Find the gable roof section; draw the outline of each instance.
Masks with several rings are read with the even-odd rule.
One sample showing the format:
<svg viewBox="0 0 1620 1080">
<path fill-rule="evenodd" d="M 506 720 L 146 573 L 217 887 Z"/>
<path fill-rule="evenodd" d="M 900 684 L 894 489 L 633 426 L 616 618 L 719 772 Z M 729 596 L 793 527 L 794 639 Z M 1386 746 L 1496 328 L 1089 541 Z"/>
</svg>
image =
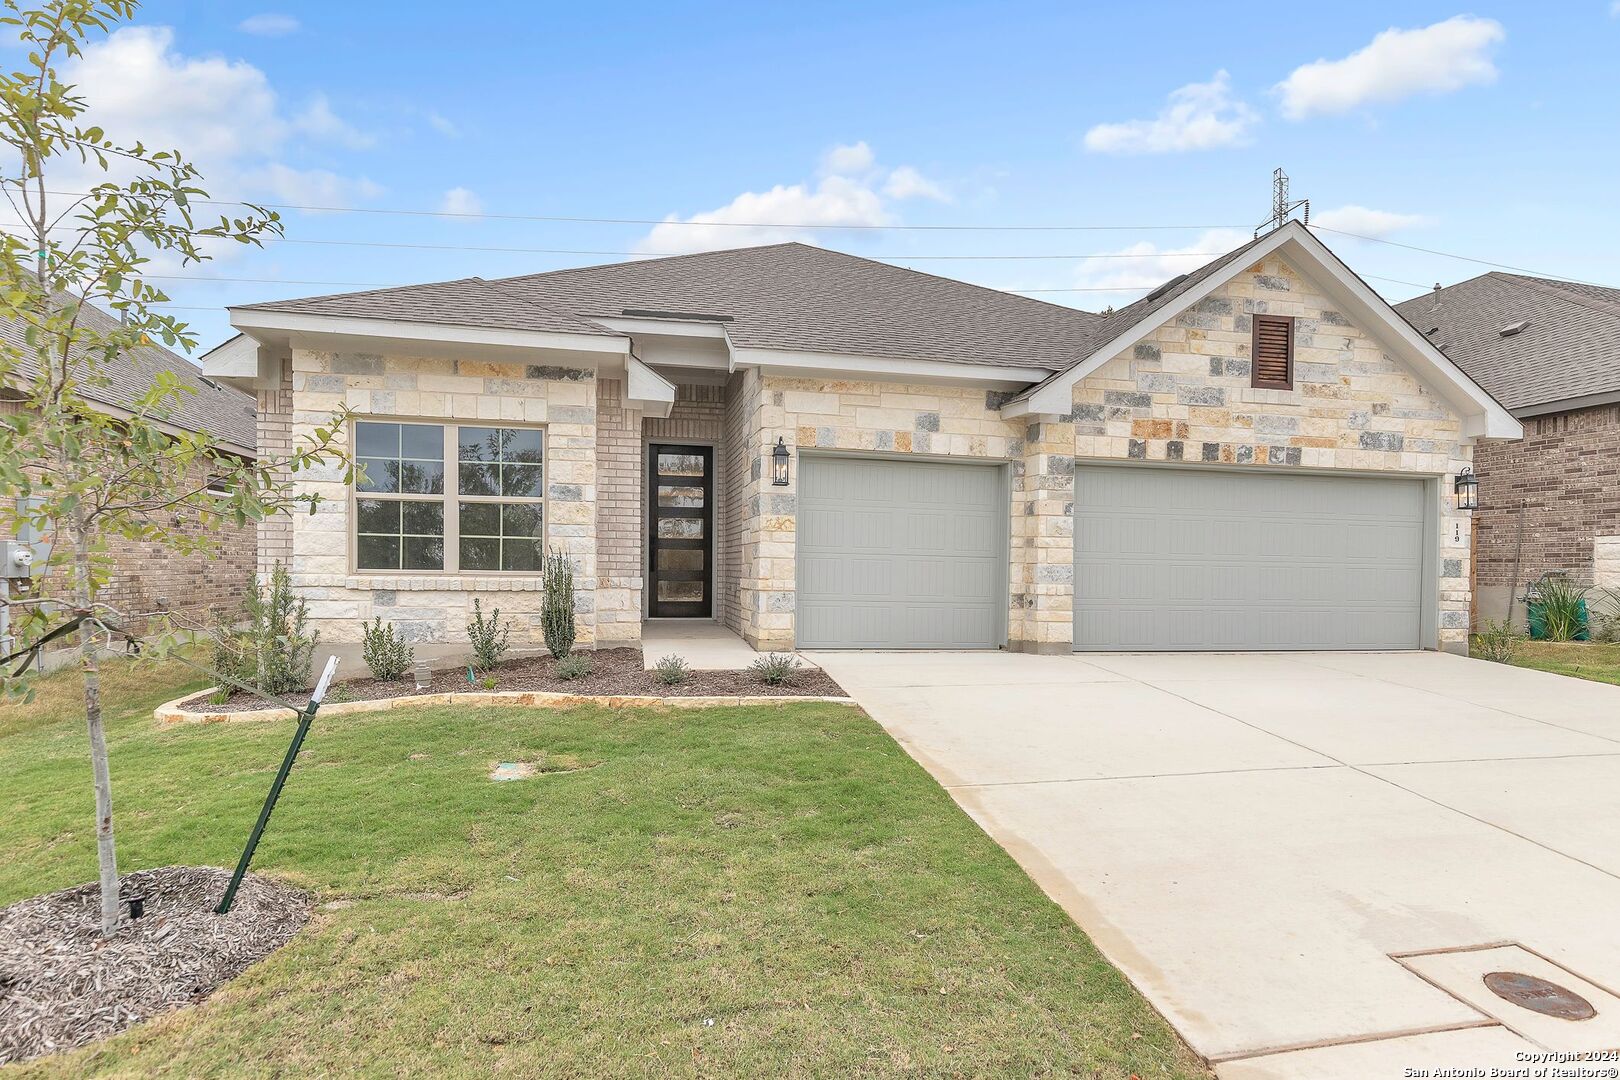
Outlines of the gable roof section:
<svg viewBox="0 0 1620 1080">
<path fill-rule="evenodd" d="M 1053 370 L 1072 362 L 1101 316 L 800 243 L 773 245 L 631 261 L 492 280 L 474 279 L 243 306 L 247 310 L 604 335 L 614 332 L 589 320 L 623 318 L 626 311 L 690 317 L 721 316 L 729 342 L 736 347 Z"/>
<path fill-rule="evenodd" d="M 1180 312 L 1206 297 L 1250 265 L 1276 252 L 1315 274 L 1314 279 L 1344 312 L 1369 329 L 1381 329 L 1380 338 L 1464 417 L 1466 435 L 1512 438 L 1522 437 L 1522 427 L 1492 396 L 1421 334 L 1300 223 L 1293 221 L 1208 263 L 1156 297 L 1152 294 L 1110 317 L 1088 346 L 1088 352 L 1071 366 L 1011 400 L 1003 414 L 1065 414 L 1072 408 L 1072 386 Z"/>
<path fill-rule="evenodd" d="M 173 399 L 171 410 L 162 421 L 183 430 L 203 432 L 236 451 L 254 455 L 256 444 L 256 404 L 252 395 L 205 378 L 202 370 L 177 354 L 153 344 L 126 352 L 123 363 L 100 365 L 100 373 L 108 381 L 100 385 L 84 385 L 81 391 L 85 398 L 117 411 L 132 412 L 138 398 L 149 391 L 158 372 L 172 373 L 190 392 Z M 105 332 L 118 328 L 118 319 L 92 304 L 84 304 L 79 319 L 92 329 Z M 0 320 L 0 338 L 30 354 L 25 344 L 24 327 L 17 321 Z M 35 374 L 32 359 L 25 359 L 18 374 L 30 381 Z"/>
<path fill-rule="evenodd" d="M 1499 272 L 1492 272 L 1396 305 L 1396 309 L 1463 369 L 1518 415 L 1544 414 L 1601 400 L 1620 398 L 1620 290 Z M 1525 324 L 1519 332 L 1503 337 L 1501 329 L 1521 322 Z"/>
</svg>

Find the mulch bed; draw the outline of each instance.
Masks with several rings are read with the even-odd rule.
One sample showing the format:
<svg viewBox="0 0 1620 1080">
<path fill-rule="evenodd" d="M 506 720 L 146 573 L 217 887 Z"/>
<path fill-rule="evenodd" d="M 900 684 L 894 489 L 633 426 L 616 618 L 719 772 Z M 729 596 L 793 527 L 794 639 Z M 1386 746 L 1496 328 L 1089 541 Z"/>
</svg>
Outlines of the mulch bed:
<svg viewBox="0 0 1620 1080">
<path fill-rule="evenodd" d="M 143 1020 L 203 998 L 255 962 L 288 942 L 307 923 L 312 902 L 303 891 L 251 874 L 244 879 L 228 916 L 214 914 L 231 874 L 227 870 L 209 867 L 172 866 L 128 874 L 119 883 L 125 922 L 111 939 L 100 937 L 99 888 L 93 883 L 20 901 L 0 911 L 0 1065 L 73 1048 L 116 1033 Z M 133 896 L 145 897 L 145 914 L 137 920 L 127 918 L 127 899 Z"/>
<path fill-rule="evenodd" d="M 481 682 L 468 684 L 464 667 L 436 673 L 429 688 L 418 691 L 412 680 L 383 681 L 367 678 L 334 683 L 325 702 L 374 700 L 429 693 L 495 691 L 540 691 L 588 695 L 710 696 L 770 696 L 775 697 L 848 696 L 831 677 L 819 669 L 801 668 L 789 685 L 769 686 L 750 671 L 691 671 L 686 682 L 669 687 L 643 668 L 643 654 L 638 648 L 614 648 L 581 653 L 592 660 L 591 674 L 566 681 L 555 677 L 556 661 L 548 656 L 527 657 L 505 662 L 495 670 L 495 685 L 487 689 Z M 183 708 L 213 712 L 232 712 L 271 708 L 263 699 L 239 691 L 222 704 L 211 703 L 208 695 L 198 695 L 182 703 Z M 286 695 L 288 701 L 301 706 L 308 702 L 308 692 Z"/>
</svg>

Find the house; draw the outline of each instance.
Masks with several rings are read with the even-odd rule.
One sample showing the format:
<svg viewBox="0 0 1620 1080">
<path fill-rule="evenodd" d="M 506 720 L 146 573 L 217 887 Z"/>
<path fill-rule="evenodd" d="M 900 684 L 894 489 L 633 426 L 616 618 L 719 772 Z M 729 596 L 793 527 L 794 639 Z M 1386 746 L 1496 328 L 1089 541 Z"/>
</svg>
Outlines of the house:
<svg viewBox="0 0 1620 1080">
<path fill-rule="evenodd" d="M 520 633 L 538 637 L 540 553 L 561 548 L 575 561 L 580 640 L 602 646 L 637 643 L 645 618 L 717 619 L 757 648 L 1264 649 L 1467 648 L 1470 526 L 1451 495 L 1479 437 L 1517 438 L 1520 424 L 1301 225 L 1290 222 L 1113 314 L 1091 314 L 801 244 L 782 244 L 487 280 L 476 278 L 230 308 L 239 336 L 206 358 L 209 374 L 255 390 L 262 448 L 281 447 L 346 405 L 355 415 L 345 434 L 365 477 L 352 491 L 338 469 L 298 478 L 325 498 L 317 512 L 264 523 L 260 558 L 287 560 L 325 640 L 353 640 L 378 615 L 419 641 L 458 640 L 474 596 L 520 618 Z"/>
<path fill-rule="evenodd" d="M 195 624 L 206 624 L 215 610 L 238 607 L 254 572 L 256 537 L 253 526 L 226 526 L 217 531 L 207 551 L 182 556 L 158 541 L 118 541 L 113 555 L 112 576 L 98 596 L 118 611 L 131 614 L 168 610 Z M 256 459 L 256 421 L 252 395 L 206 377 L 197 365 L 155 344 L 128 351 L 119 364 L 102 365 L 105 383 L 83 383 L 79 390 L 86 399 L 113 416 L 129 416 L 160 373 L 172 374 L 185 389 L 158 428 L 205 433 L 226 453 L 246 459 Z M 25 411 L 29 370 L 16 371 L 0 388 L 0 414 Z M 115 317 L 88 303 L 81 309 L 80 322 L 104 332 L 117 328 Z M 196 532 L 202 528 L 193 515 L 173 511 L 159 522 L 166 530 Z M 0 338 L 27 354 L 22 324 L 0 319 Z M 49 574 L 40 583 L 48 594 L 51 581 Z"/>
<path fill-rule="evenodd" d="M 1397 310 L 1507 407 L 1526 429 L 1523 441 L 1484 440 L 1475 448 L 1474 467 L 1479 479 L 1480 509 L 1475 515 L 1475 585 L 1478 618 L 1496 620 L 1507 616 L 1514 591 L 1546 571 L 1564 570 L 1581 583 L 1620 588 L 1620 403 L 1620 290 L 1494 271 L 1397 305 Z"/>
</svg>

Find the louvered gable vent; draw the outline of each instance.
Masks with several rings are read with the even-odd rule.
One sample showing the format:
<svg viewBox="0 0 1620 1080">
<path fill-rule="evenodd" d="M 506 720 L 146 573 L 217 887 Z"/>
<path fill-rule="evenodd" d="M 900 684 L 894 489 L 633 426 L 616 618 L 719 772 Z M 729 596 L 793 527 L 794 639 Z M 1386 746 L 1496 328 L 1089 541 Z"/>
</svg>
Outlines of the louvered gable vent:
<svg viewBox="0 0 1620 1080">
<path fill-rule="evenodd" d="M 1294 318 L 1254 314 L 1252 349 L 1252 385 L 1258 388 L 1293 389 Z"/>
</svg>

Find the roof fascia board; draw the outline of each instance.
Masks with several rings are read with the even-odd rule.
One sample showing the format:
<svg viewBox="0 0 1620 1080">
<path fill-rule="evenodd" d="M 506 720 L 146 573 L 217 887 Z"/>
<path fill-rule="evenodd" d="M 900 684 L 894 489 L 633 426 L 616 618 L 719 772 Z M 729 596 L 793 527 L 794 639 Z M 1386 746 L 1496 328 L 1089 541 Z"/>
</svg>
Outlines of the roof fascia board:
<svg viewBox="0 0 1620 1080">
<path fill-rule="evenodd" d="M 761 369 L 810 374 L 845 375 L 902 379 L 910 378 L 938 382 L 960 382 L 981 384 L 1003 389 L 1020 388 L 1049 377 L 1052 371 L 1045 368 L 966 364 L 938 361 L 888 358 L 857 355 L 760 348 L 734 348 L 733 355 L 735 367 L 756 367 Z"/>
<path fill-rule="evenodd" d="M 625 356 L 629 350 L 628 337 L 474 327 L 445 324 L 231 308 L 228 312 L 232 325 L 245 334 L 261 340 L 273 335 L 326 335 L 534 349 L 549 349 Z"/>
<path fill-rule="evenodd" d="M 1612 404 L 1620 402 L 1620 391 L 1610 391 L 1542 402 L 1510 410 L 1514 416 L 1522 419 L 1543 416 Z"/>
<path fill-rule="evenodd" d="M 1463 416 L 1465 437 L 1522 438 L 1522 428 L 1512 415 L 1414 328 L 1302 226 L 1292 222 L 1275 231 L 1243 259 L 1236 260 L 1167 307 L 1148 316 L 1097 348 L 1083 361 L 1025 398 L 1004 408 L 1003 415 L 1014 416 L 1030 413 L 1061 414 L 1071 411 L 1073 385 L 1100 368 L 1137 341 L 1203 299 L 1260 260 L 1280 250 L 1320 270 L 1324 280 L 1317 280 L 1349 314 L 1370 325 L 1381 324 L 1408 364 L 1430 381 Z"/>
<path fill-rule="evenodd" d="M 626 402 L 640 409 L 645 417 L 667 418 L 672 411 L 676 395 L 676 387 L 632 354 L 627 359 Z"/>
</svg>

